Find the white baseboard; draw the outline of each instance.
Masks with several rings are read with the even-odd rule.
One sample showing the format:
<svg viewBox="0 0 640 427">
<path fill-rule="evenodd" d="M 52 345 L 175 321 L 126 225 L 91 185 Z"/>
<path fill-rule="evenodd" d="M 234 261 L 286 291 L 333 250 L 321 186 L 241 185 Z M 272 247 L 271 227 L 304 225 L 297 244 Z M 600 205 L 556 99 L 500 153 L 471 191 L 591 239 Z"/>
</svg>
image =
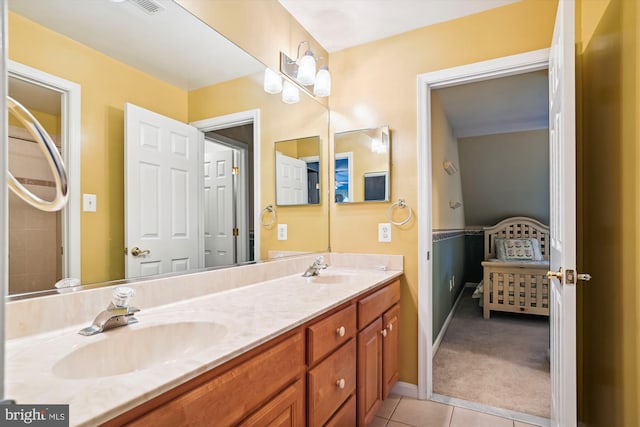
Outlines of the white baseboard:
<svg viewBox="0 0 640 427">
<path fill-rule="evenodd" d="M 416 399 L 418 398 L 418 389 L 417 385 L 405 382 L 398 381 L 394 386 L 391 393 L 405 397 Z"/>
<path fill-rule="evenodd" d="M 453 317 L 453 315 L 460 301 L 463 294 L 463 290 L 462 289 L 457 298 L 438 335 L 432 347 L 432 358 L 435 357 L 436 353 L 450 323 Z M 470 284 L 468 283 L 464 285 L 466 287 Z"/>
</svg>

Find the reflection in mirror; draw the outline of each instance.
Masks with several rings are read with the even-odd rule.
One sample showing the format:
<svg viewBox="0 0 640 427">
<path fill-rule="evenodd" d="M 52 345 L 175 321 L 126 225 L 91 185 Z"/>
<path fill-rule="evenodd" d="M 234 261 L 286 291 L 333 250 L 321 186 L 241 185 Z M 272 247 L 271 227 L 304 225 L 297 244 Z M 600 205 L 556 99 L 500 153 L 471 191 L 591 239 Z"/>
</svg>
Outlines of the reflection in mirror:
<svg viewBox="0 0 640 427">
<path fill-rule="evenodd" d="M 276 203 L 278 206 L 293 205 L 320 204 L 320 140 L 318 136 L 275 142 Z"/>
<path fill-rule="evenodd" d="M 390 185 L 390 132 L 388 126 L 337 133 L 334 137 L 335 149 L 335 203 L 371 202 L 376 201 L 389 201 L 390 197 L 389 191 Z"/>
<path fill-rule="evenodd" d="M 18 245 L 10 261 L 10 274 L 23 274 L 33 263 L 35 246 L 42 246 L 51 260 L 50 273 L 43 280 L 23 279 L 29 284 L 15 287 L 10 279 L 10 294 L 49 289 L 61 278 L 76 277 L 85 285 L 156 273 L 164 274 L 266 259 L 273 249 L 280 254 L 319 251 L 328 249 L 328 208 L 323 206 L 299 218 L 295 207 L 280 217 L 289 224 L 289 241 L 277 241 L 275 228 L 260 227 L 257 214 L 264 206 L 275 201 L 273 141 L 291 139 L 301 134 L 327 136 L 328 116 L 327 108 L 306 95 L 293 107 L 265 94 L 262 85 L 264 66 L 171 0 L 161 1 L 161 11 L 151 15 L 132 2 L 69 0 L 9 0 L 9 59 L 20 65 L 77 85 L 79 89 L 76 145 L 78 162 L 74 170 L 82 172 L 72 197 L 90 196 L 85 206 L 66 209 L 60 218 L 45 223 L 28 215 L 14 215 L 13 225 L 22 220 L 39 238 L 15 238 L 28 232 L 24 229 L 16 229 L 11 240 Z M 178 190 L 174 194 L 176 202 L 154 211 L 167 220 L 168 211 L 185 212 L 186 196 L 200 199 L 197 215 L 189 220 L 197 234 L 199 249 L 190 262 L 175 258 L 163 268 L 151 258 L 167 248 L 150 249 L 142 239 L 131 243 L 125 239 L 127 233 L 126 216 L 132 205 L 124 198 L 132 181 L 124 178 L 134 176 L 141 182 L 142 175 L 128 173 L 125 165 L 127 157 L 125 107 L 128 103 L 182 124 L 192 123 L 199 133 L 198 162 L 195 167 L 199 190 L 195 193 Z M 59 135 L 63 154 L 72 118 L 67 116 L 65 92 L 54 87 L 60 113 L 50 113 L 43 107 L 30 106 L 41 114 L 59 115 L 49 133 Z M 231 202 L 222 209 L 218 199 L 206 196 L 207 189 L 218 188 L 212 180 L 222 169 L 233 173 L 226 175 Z M 136 273 L 126 274 L 134 247 L 144 268 Z M 300 224 L 310 220 L 322 225 L 310 237 Z M 142 210 L 137 214 L 142 220 L 140 230 L 149 232 L 153 216 L 143 215 Z M 139 201 L 152 202 L 151 186 L 142 191 Z M 159 192 L 181 181 L 157 181 Z M 37 185 L 48 182 L 46 177 L 24 175 Z M 213 242 L 224 234 L 217 227 L 223 222 L 226 228 L 226 242 Z M 37 223 L 46 228 L 51 236 L 45 238 L 35 230 Z M 221 169 L 215 153 L 231 160 Z M 180 152 L 182 142 L 174 139 L 170 146 Z M 40 89 L 44 85 L 20 77 Z M 78 221 L 64 222 L 71 215 L 77 215 Z M 169 220 L 173 226 L 187 224 Z M 178 235 L 188 229 L 176 229 Z"/>
</svg>

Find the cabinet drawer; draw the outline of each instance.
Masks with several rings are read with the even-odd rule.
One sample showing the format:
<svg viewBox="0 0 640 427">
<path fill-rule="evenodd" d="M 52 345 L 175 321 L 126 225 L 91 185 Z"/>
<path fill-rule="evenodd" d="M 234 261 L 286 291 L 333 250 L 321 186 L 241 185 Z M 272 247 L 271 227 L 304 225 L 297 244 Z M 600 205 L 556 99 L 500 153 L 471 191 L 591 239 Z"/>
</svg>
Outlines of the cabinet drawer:
<svg viewBox="0 0 640 427">
<path fill-rule="evenodd" d="M 331 419 L 324 427 L 337 427 L 356 426 L 356 399 L 353 394 L 347 401 Z"/>
<path fill-rule="evenodd" d="M 380 316 L 389 308 L 400 301 L 400 280 L 395 280 L 394 282 L 370 295 L 358 301 L 358 329 L 362 329 L 375 319 Z"/>
<path fill-rule="evenodd" d="M 227 371 L 205 383 L 183 394 L 137 419 L 128 425 L 137 426 L 163 426 L 172 427 L 180 425 L 199 426 L 211 425 L 213 419 L 217 426 L 229 426 L 235 424 L 277 392 L 282 389 L 304 371 L 304 341 L 302 333 L 298 333 L 279 343 L 241 364 Z"/>
<path fill-rule="evenodd" d="M 310 427 L 322 426 L 356 389 L 356 340 L 352 339 L 314 368 L 308 372 L 308 418 Z"/>
<path fill-rule="evenodd" d="M 323 357 L 356 335 L 356 310 L 354 305 L 352 305 L 312 325 L 307 328 L 307 360 L 310 367 Z"/>
</svg>

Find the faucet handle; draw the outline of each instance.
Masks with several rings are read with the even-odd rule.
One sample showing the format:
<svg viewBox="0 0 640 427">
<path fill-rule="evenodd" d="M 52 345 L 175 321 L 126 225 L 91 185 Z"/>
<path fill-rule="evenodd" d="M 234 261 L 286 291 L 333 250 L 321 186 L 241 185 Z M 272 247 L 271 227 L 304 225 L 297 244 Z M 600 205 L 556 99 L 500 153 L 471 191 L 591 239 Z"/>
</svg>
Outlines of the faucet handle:
<svg viewBox="0 0 640 427">
<path fill-rule="evenodd" d="M 116 287 L 113 292 L 112 297 L 112 304 L 116 307 L 128 307 L 131 297 L 135 296 L 135 292 L 133 288 L 127 287 Z"/>
</svg>

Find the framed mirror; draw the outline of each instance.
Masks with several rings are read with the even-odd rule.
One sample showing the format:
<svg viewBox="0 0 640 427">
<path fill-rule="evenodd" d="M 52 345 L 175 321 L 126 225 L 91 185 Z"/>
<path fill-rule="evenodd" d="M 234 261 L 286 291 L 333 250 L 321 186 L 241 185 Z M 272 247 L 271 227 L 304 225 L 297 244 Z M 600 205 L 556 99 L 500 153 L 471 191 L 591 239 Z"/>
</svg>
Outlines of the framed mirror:
<svg viewBox="0 0 640 427">
<path fill-rule="evenodd" d="M 275 142 L 276 206 L 299 205 L 320 205 L 321 166 L 320 157 L 320 136 L 309 137 Z"/>
<path fill-rule="evenodd" d="M 264 92 L 262 84 L 265 66 L 173 1 L 162 1 L 160 11 L 143 11 L 136 2 L 69 0 L 9 0 L 8 29 L 11 92 L 23 100 L 59 144 L 70 174 L 80 177 L 71 183 L 71 202 L 58 216 L 42 220 L 20 209 L 10 214 L 9 294 L 34 295 L 49 292 L 60 278 L 77 277 L 83 285 L 97 286 L 149 274 L 173 274 L 268 259 L 272 249 L 281 254 L 323 251 L 329 247 L 328 207 L 322 206 L 301 216 L 296 210 L 278 215 L 278 221 L 286 221 L 296 237 L 285 241 L 276 239 L 276 228 L 261 227 L 259 220 L 261 209 L 275 202 L 274 141 L 293 139 L 299 135 L 319 135 L 319 139 L 328 140 L 328 108 L 304 93 L 297 105 L 289 105 Z M 126 274 L 133 247 L 141 260 L 152 261 L 143 240 L 127 242 L 127 214 L 132 208 L 126 199 L 127 186 L 144 176 L 127 172 L 126 104 L 132 104 L 157 115 L 197 128 L 200 147 L 191 154 L 198 158 L 193 175 L 198 182 L 193 192 L 175 191 L 175 200 L 166 211 L 185 212 L 186 194 L 201 201 L 193 205 L 198 213 L 190 219 L 199 247 L 188 262 L 183 259 L 160 267 L 149 262 L 136 273 Z M 231 191 L 228 208 L 204 194 L 215 185 L 205 179 L 225 169 Z M 208 241 L 206 235 L 216 235 L 222 223 L 229 238 L 223 250 Z M 32 269 L 35 249 L 47 248 L 37 259 L 51 261 L 47 268 Z M 48 177 L 20 175 L 30 186 L 47 186 Z M 148 233 L 155 217 L 139 213 L 141 234 Z M 303 223 L 310 220 L 322 225 L 309 237 Z M 141 190 L 146 202 L 154 200 L 148 196 L 154 185 Z M 180 152 L 182 142 L 174 139 L 171 146 Z M 18 131 L 12 150 L 19 147 L 21 135 Z M 153 256 L 167 247 L 150 250 Z M 220 158 L 231 159 L 223 167 Z M 42 227 L 49 231 L 45 240 Z M 28 272 L 40 277 L 25 277 Z"/>
<path fill-rule="evenodd" d="M 390 200 L 390 132 L 388 126 L 336 133 L 334 137 L 335 149 L 334 161 L 335 171 L 335 203 L 385 202 Z"/>
</svg>

